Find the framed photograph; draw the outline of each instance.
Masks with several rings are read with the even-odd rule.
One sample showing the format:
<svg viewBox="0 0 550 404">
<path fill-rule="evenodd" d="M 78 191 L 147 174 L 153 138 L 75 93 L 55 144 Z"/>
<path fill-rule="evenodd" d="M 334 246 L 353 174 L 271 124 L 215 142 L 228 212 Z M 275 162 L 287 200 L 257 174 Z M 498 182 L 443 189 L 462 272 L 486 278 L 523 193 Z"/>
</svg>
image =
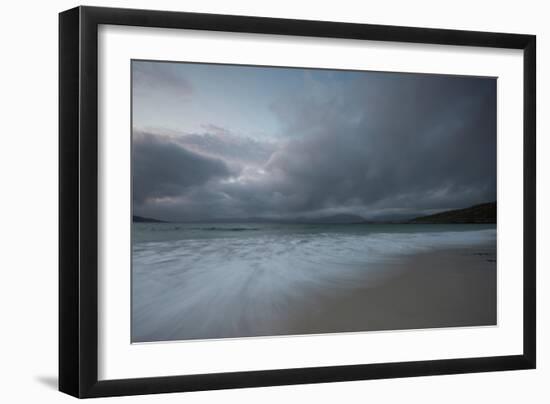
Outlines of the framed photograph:
<svg viewBox="0 0 550 404">
<path fill-rule="evenodd" d="M 526 35 L 175 12 L 79 7 L 59 14 L 60 255 L 59 390 L 79 398 L 524 369 L 535 369 L 535 99 L 535 35 Z"/>
</svg>

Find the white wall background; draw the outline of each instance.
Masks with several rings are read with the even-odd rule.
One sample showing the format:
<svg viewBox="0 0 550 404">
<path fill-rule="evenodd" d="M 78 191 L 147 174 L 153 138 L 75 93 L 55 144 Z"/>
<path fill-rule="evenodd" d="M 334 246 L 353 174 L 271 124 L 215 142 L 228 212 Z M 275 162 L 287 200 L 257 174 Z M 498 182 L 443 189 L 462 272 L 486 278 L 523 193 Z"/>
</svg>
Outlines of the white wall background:
<svg viewBox="0 0 550 404">
<path fill-rule="evenodd" d="M 56 391 L 57 377 L 57 97 L 57 13 L 80 3 L 63 0 L 54 3 L 34 1 L 11 2 L 4 4 L 1 31 L 0 94 L 2 106 L 0 146 L 0 195 L 2 263 L 0 270 L 0 401 L 8 403 L 64 403 L 73 399 Z M 443 28 L 528 33 L 538 35 L 538 253 L 538 349 L 538 370 L 340 383 L 119 398 L 111 398 L 109 402 L 148 403 L 215 403 L 220 402 L 267 403 L 290 402 L 400 402 L 417 403 L 517 402 L 544 403 L 550 401 L 550 392 L 547 387 L 550 377 L 550 322 L 550 276 L 546 270 L 550 264 L 550 234 L 544 228 L 550 224 L 548 211 L 542 208 L 550 204 L 550 189 L 547 173 L 550 169 L 550 159 L 543 160 L 550 145 L 546 135 L 550 130 L 550 118 L 544 113 L 550 109 L 550 78 L 544 72 L 550 72 L 550 38 L 549 11 L 544 2 L 527 0 L 516 2 L 466 0 L 450 2 L 424 0 L 375 2 L 346 0 L 334 2 L 283 0 L 266 2 L 249 0 L 128 1 L 113 0 L 109 1 L 90 1 L 88 5 L 143 8 L 281 17 Z"/>
</svg>

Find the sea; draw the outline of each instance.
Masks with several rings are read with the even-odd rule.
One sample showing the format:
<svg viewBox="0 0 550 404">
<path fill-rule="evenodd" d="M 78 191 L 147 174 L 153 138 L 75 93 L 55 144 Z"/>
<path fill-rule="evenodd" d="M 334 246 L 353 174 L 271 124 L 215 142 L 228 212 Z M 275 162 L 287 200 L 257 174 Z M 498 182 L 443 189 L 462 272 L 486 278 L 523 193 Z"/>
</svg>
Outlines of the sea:
<svg viewBox="0 0 550 404">
<path fill-rule="evenodd" d="M 134 223 L 132 231 L 132 342 L 146 342 L 239 337 L 280 334 L 289 313 L 302 306 L 314 306 L 316 301 L 335 291 L 339 293 L 369 286 L 375 287 L 387 276 L 384 264 L 393 262 L 407 255 L 447 249 L 492 245 L 496 250 L 496 225 L 486 224 L 290 224 L 268 223 Z"/>
</svg>

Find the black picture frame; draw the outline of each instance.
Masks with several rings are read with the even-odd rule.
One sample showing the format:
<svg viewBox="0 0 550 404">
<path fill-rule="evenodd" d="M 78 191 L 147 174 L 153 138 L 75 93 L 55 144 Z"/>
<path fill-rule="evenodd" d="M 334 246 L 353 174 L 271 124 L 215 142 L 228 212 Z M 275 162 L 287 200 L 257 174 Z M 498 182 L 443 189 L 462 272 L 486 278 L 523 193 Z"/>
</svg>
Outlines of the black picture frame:
<svg viewBox="0 0 550 404">
<path fill-rule="evenodd" d="M 59 391 L 82 398 L 282 385 L 494 371 L 536 368 L 536 199 L 535 163 L 536 132 L 536 36 L 528 35 L 420 28 L 287 19 L 93 7 L 77 7 L 59 14 L 59 322 Z M 523 353 L 519 355 L 389 363 L 189 375 L 98 381 L 98 211 L 98 28 L 100 24 L 187 29 L 383 41 L 518 49 L 523 50 L 524 69 L 523 112 L 524 161 L 523 166 L 524 193 L 523 276 Z"/>
</svg>

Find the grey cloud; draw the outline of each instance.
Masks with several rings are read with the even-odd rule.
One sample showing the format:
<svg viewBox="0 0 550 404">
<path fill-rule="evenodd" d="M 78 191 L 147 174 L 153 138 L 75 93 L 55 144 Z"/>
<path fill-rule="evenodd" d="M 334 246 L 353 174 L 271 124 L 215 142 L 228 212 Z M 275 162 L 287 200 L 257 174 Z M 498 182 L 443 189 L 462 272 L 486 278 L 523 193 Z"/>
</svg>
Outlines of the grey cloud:
<svg viewBox="0 0 550 404">
<path fill-rule="evenodd" d="M 303 126 L 308 128 L 307 136 L 291 141 L 273 156 L 268 165 L 269 171 L 280 171 L 287 179 L 286 187 L 290 194 L 301 192 L 305 196 L 295 209 L 303 211 L 328 208 L 359 201 L 365 208 L 378 209 L 382 206 L 414 210 L 460 207 L 496 198 L 496 89 L 495 80 L 408 75 L 396 81 L 389 75 L 382 75 L 376 79 L 354 83 L 354 89 L 346 94 L 346 99 L 341 100 L 341 94 L 331 95 L 319 102 L 315 100 L 302 100 L 285 109 L 290 131 L 296 131 Z"/>
<path fill-rule="evenodd" d="M 207 133 L 211 133 L 217 135 L 229 135 L 232 133 L 227 129 L 214 124 L 208 123 L 200 125 L 202 126 L 200 127 L 205 130 Z"/>
<path fill-rule="evenodd" d="M 161 136 L 143 132 L 136 132 L 133 136 L 132 146 L 133 198 L 135 203 L 142 204 L 153 198 L 178 197 L 191 187 L 203 185 L 210 180 L 230 176 L 231 172 L 228 167 L 222 160 L 201 155 L 184 148 L 168 136 Z"/>
<path fill-rule="evenodd" d="M 221 158 L 239 165 L 248 164 L 260 165 L 266 162 L 275 150 L 276 146 L 272 143 L 266 142 L 262 142 L 246 137 L 237 136 L 224 129 L 215 127 L 216 129 L 213 133 L 191 134 L 185 134 L 175 137 L 177 143 L 185 147 L 190 150 L 195 150 L 203 154 Z M 213 128 L 207 127 L 211 130 Z"/>
<path fill-rule="evenodd" d="M 222 130 L 210 129 L 212 133 L 182 136 L 170 143 L 169 152 L 161 145 L 143 145 L 144 162 L 141 172 L 133 171 L 148 193 L 173 195 L 173 199 L 143 205 L 143 214 L 166 219 L 181 220 L 233 217 L 287 217 L 342 212 L 355 213 L 374 218 L 407 217 L 439 210 L 463 207 L 496 199 L 496 80 L 488 79 L 425 75 L 360 74 L 344 83 L 314 83 L 314 91 L 303 91 L 275 102 L 271 108 L 281 121 L 285 134 L 276 145 L 240 138 Z M 184 171 L 197 170 L 191 177 L 173 173 L 171 160 L 177 160 Z"/>
</svg>

